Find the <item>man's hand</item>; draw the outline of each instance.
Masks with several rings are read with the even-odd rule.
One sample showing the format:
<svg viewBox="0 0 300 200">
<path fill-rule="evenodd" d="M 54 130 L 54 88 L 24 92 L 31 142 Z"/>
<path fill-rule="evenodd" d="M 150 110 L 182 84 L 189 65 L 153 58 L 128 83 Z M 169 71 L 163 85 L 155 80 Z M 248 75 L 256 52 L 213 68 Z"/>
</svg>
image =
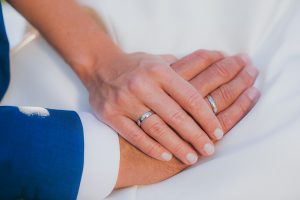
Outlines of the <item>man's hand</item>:
<svg viewBox="0 0 300 200">
<path fill-rule="evenodd" d="M 216 63 L 209 67 L 203 67 L 205 58 L 206 51 L 199 51 L 188 56 L 173 64 L 172 68 L 185 79 L 189 81 L 198 90 L 201 95 L 205 96 L 211 94 L 215 100 L 219 111 L 216 116 L 220 120 L 223 129 L 227 132 L 247 114 L 257 101 L 260 95 L 257 89 L 253 88 L 252 86 L 258 74 L 258 70 L 250 65 L 245 67 L 243 59 L 239 56 L 228 57 Z M 119 175 L 116 188 L 120 188 L 135 185 L 144 185 L 159 182 L 173 176 L 188 167 L 188 166 L 174 158 L 168 162 L 164 162 L 151 158 L 138 150 L 120 137 L 120 143 L 121 157 Z M 158 124 L 157 130 L 161 131 L 157 133 L 162 137 L 167 137 L 167 132 L 164 128 L 164 124 Z M 167 60 L 174 60 L 171 56 L 163 56 Z M 151 127 L 151 124 L 146 125 Z M 170 137 L 171 142 L 173 142 Z"/>
<path fill-rule="evenodd" d="M 159 182 L 177 174 L 179 172 L 189 166 L 174 158 L 170 161 L 166 162 L 151 158 L 130 144 L 125 140 L 121 137 L 119 137 L 120 145 L 120 162 L 119 173 L 117 183 L 115 187 L 117 189 L 131 186 L 136 185 L 146 185 Z"/>
</svg>

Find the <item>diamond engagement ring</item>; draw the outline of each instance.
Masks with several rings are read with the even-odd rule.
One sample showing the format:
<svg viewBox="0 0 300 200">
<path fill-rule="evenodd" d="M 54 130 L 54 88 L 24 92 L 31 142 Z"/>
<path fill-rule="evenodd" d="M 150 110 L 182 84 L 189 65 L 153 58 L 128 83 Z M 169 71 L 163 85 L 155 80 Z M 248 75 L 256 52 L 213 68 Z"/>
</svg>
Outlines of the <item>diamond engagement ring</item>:
<svg viewBox="0 0 300 200">
<path fill-rule="evenodd" d="M 210 95 L 207 96 L 207 97 L 210 104 L 212 108 L 214 113 L 216 114 L 218 111 L 216 104 L 212 96 Z"/>
<path fill-rule="evenodd" d="M 152 115 L 155 113 L 151 111 L 148 111 L 144 113 L 137 121 L 137 124 L 140 128 L 143 122 L 144 121 Z"/>
</svg>

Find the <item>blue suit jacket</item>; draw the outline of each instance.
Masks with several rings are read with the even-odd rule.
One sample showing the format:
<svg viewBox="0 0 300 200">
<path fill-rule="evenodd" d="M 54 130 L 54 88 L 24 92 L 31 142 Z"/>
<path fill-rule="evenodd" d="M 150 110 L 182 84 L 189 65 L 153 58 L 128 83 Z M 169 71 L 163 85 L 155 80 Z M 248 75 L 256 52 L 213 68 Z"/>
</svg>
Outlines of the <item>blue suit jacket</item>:
<svg viewBox="0 0 300 200">
<path fill-rule="evenodd" d="M 27 115 L 22 112 L 16 107 L 0 106 L 0 200 L 21 199 L 55 199 L 63 200 L 70 199 L 76 199 L 80 183 L 83 166 L 83 128 L 79 117 L 76 112 L 68 111 L 48 110 L 50 116 Z M 0 2 L 0 100 L 4 95 L 9 83 L 9 47 L 4 27 L 1 4 Z"/>
</svg>

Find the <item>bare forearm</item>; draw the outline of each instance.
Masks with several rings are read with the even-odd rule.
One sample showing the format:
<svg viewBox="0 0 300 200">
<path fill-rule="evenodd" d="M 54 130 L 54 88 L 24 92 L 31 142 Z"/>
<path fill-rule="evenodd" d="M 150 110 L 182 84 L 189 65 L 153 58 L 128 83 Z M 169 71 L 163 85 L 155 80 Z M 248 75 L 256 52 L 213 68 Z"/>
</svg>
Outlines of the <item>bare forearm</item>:
<svg viewBox="0 0 300 200">
<path fill-rule="evenodd" d="M 89 77 L 94 71 L 93 66 L 105 66 L 115 56 L 121 53 L 120 49 L 118 48 L 106 34 L 99 24 L 91 17 L 73 0 L 42 0 L 44 1 L 36 0 L 11 0 L 10 3 L 14 7 L 23 15 L 27 18 L 30 23 L 38 29 L 49 42 L 49 43 L 55 47 L 64 58 L 67 63 L 71 65 L 74 70 L 85 84 L 87 84 Z"/>
</svg>

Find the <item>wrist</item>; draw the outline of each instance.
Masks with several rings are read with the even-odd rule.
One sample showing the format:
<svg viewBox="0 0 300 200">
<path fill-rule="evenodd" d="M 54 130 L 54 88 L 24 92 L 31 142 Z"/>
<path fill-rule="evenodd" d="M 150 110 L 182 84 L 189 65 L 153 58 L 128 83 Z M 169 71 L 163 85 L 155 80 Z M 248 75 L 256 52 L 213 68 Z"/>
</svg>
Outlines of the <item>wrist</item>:
<svg viewBox="0 0 300 200">
<path fill-rule="evenodd" d="M 92 84 L 95 82 L 100 82 L 105 80 L 105 78 L 110 77 L 115 70 L 113 68 L 115 62 L 117 62 L 123 58 L 125 54 L 118 48 L 111 48 L 113 49 L 105 50 L 106 51 L 95 50 L 86 54 L 85 56 L 83 55 L 76 56 L 76 59 L 73 59 L 69 61 L 69 62 L 73 69 L 84 85 L 88 90 Z"/>
</svg>

